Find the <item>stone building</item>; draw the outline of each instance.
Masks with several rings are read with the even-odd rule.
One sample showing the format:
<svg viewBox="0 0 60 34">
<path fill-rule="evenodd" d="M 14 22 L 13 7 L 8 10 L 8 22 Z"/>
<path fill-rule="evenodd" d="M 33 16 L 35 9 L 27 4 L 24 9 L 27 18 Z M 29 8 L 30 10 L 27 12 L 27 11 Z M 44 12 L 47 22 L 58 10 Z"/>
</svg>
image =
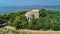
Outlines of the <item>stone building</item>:
<svg viewBox="0 0 60 34">
<path fill-rule="evenodd" d="M 25 14 L 25 15 L 28 21 L 30 21 L 30 19 L 35 18 L 39 18 L 39 10 L 32 10 L 30 11 Z"/>
</svg>

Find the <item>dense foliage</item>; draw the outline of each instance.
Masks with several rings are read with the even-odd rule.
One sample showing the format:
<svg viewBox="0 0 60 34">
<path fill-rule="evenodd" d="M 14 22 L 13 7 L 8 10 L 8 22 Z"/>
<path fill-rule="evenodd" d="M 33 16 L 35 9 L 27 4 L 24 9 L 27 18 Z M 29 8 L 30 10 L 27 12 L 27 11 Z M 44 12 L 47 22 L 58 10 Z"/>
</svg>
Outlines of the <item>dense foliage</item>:
<svg viewBox="0 0 60 34">
<path fill-rule="evenodd" d="M 39 13 L 40 15 L 40 17 L 38 19 L 34 18 L 32 19 L 28 22 L 26 19 L 25 15 L 24 14 L 28 11 L 24 11 L 15 13 L 6 14 L 0 15 L 0 19 L 2 19 L 10 26 L 16 27 L 16 29 L 22 29 L 20 28 L 24 29 L 28 29 L 39 30 L 60 30 L 60 12 L 58 11 L 52 11 L 48 10 L 46 11 L 45 9 L 41 9 Z M 1 21 L 1 23 L 2 23 L 2 22 Z"/>
</svg>

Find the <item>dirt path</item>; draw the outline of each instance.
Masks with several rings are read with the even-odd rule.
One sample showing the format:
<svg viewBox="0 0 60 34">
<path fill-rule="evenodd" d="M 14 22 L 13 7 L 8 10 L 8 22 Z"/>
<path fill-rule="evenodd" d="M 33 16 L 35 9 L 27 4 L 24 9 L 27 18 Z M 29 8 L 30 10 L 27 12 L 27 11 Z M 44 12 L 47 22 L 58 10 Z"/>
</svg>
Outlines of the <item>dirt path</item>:
<svg viewBox="0 0 60 34">
<path fill-rule="evenodd" d="M 5 26 L 7 27 L 3 27 L 5 28 L 13 30 L 20 32 L 27 32 L 27 34 L 60 34 L 60 31 L 38 31 L 34 30 L 22 29 L 17 30 L 13 27 L 9 26 Z"/>
<path fill-rule="evenodd" d="M 4 28 L 10 29 L 13 30 L 17 30 L 13 27 L 9 26 L 5 26 Z"/>
</svg>

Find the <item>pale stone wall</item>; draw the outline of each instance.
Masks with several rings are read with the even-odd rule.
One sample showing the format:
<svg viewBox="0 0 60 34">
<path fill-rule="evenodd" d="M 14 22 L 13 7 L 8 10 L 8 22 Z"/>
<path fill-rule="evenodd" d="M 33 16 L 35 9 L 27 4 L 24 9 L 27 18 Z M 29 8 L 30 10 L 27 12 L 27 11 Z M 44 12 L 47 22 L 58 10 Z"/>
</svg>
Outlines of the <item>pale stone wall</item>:
<svg viewBox="0 0 60 34">
<path fill-rule="evenodd" d="M 30 19 L 35 18 L 39 18 L 39 10 L 32 10 L 28 12 L 25 14 L 25 15 L 28 21 L 29 20 L 30 22 Z"/>
</svg>

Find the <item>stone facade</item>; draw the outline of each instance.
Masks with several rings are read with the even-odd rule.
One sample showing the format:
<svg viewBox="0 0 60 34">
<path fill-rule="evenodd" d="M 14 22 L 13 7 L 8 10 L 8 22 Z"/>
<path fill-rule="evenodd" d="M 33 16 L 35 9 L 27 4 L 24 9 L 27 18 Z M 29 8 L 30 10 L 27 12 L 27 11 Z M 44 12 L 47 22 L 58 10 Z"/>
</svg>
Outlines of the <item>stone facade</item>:
<svg viewBox="0 0 60 34">
<path fill-rule="evenodd" d="M 30 19 L 35 18 L 39 18 L 39 10 L 32 10 L 30 11 L 25 14 L 25 15 L 28 21 L 30 21 Z"/>
</svg>

